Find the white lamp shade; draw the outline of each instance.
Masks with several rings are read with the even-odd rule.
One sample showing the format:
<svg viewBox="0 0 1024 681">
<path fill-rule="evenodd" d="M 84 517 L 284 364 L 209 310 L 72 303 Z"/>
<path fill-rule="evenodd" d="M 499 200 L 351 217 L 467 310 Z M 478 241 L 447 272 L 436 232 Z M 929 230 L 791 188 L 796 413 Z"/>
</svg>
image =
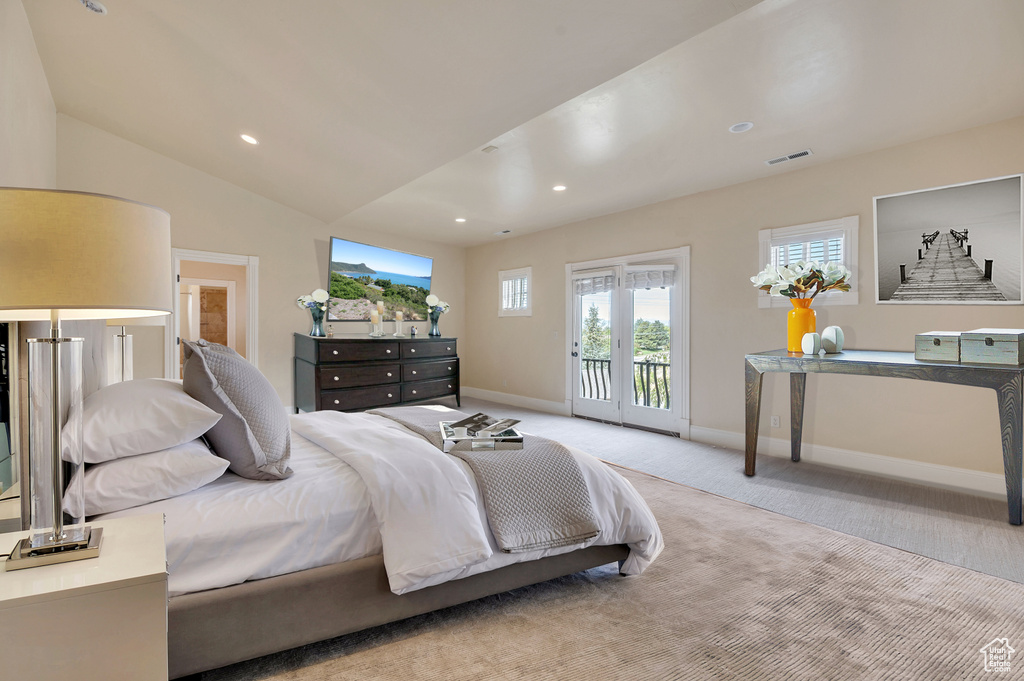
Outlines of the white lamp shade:
<svg viewBox="0 0 1024 681">
<path fill-rule="evenodd" d="M 53 310 L 63 319 L 133 318 L 169 314 L 172 308 L 172 267 L 169 214 L 158 208 L 115 197 L 78 192 L 0 187 L 0 321 L 50 320 Z"/>
</svg>

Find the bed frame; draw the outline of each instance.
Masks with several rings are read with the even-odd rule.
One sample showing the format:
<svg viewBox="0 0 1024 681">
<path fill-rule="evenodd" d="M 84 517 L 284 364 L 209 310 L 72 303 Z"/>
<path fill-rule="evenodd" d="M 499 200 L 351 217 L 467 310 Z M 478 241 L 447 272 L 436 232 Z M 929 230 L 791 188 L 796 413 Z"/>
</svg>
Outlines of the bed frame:
<svg viewBox="0 0 1024 681">
<path fill-rule="evenodd" d="M 508 566 L 398 596 L 390 591 L 382 556 L 378 555 L 212 590 L 172 597 L 168 607 L 168 635 L 169 679 L 175 679 L 417 615 L 625 559 L 629 549 L 623 545 L 593 546 L 572 552 Z"/>
</svg>

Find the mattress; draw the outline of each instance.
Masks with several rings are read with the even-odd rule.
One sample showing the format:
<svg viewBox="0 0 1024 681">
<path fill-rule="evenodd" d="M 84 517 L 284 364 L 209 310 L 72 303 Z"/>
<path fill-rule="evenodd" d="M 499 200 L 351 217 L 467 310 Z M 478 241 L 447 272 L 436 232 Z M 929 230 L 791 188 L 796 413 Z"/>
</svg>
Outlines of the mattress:
<svg viewBox="0 0 1024 681">
<path fill-rule="evenodd" d="M 366 489 L 355 470 L 323 449 L 293 432 L 291 466 L 295 474 L 285 480 L 271 481 L 247 480 L 229 472 L 213 482 L 184 495 L 96 517 L 97 520 L 151 513 L 164 513 L 170 596 L 216 588 L 379 554 L 382 543 Z"/>
<path fill-rule="evenodd" d="M 253 481 L 230 473 L 188 494 L 96 517 L 102 519 L 153 513 L 164 514 L 168 567 L 168 592 L 172 596 L 218 588 L 381 554 L 383 550 L 381 532 L 366 485 L 354 467 L 293 430 L 291 464 L 294 474 L 285 480 Z M 570 447 L 594 499 L 600 534 L 586 545 L 628 544 L 632 550 L 623 567 L 629 573 L 638 573 L 662 550 L 662 539 L 654 516 L 630 484 L 598 459 Z M 517 563 L 570 552 L 585 544 L 517 553 L 502 553 L 488 530 L 492 556 L 481 562 L 424 579 L 415 588 L 422 588 Z M 401 431 L 401 437 L 385 446 L 389 449 L 403 448 L 402 437 L 421 438 L 389 419 L 363 413 L 344 415 L 354 425 L 372 425 L 373 431 Z M 488 528 L 484 506 L 470 468 L 463 460 L 453 458 L 470 482 L 477 501 L 478 522 Z M 355 429 L 345 436 L 356 437 Z"/>
</svg>

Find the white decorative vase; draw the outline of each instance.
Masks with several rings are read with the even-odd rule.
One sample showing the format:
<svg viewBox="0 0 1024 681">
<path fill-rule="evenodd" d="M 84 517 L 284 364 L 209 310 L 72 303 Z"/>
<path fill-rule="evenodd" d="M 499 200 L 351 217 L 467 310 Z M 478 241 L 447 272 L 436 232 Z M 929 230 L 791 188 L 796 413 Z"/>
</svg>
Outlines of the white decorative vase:
<svg viewBox="0 0 1024 681">
<path fill-rule="evenodd" d="M 827 326 L 821 334 L 821 347 L 829 354 L 833 354 L 842 352 L 844 344 L 844 334 L 841 328 L 837 326 Z"/>
<path fill-rule="evenodd" d="M 816 333 L 804 333 L 801 344 L 802 348 L 802 352 L 806 355 L 818 354 L 821 348 L 821 337 Z"/>
</svg>

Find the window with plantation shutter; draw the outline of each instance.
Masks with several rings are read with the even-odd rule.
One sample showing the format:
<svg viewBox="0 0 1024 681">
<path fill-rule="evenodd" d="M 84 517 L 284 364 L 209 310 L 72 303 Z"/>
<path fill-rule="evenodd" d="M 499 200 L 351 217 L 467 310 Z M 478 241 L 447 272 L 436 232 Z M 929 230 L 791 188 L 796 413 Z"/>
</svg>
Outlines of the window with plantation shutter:
<svg viewBox="0 0 1024 681">
<path fill-rule="evenodd" d="M 765 229 L 759 231 L 760 262 L 756 271 L 760 271 L 768 264 L 776 266 L 787 266 L 799 261 L 833 262 L 844 265 L 854 273 L 851 279 L 852 290 L 848 292 L 826 292 L 815 297 L 815 305 L 858 304 L 859 275 L 857 268 L 857 236 L 859 228 L 859 216 L 845 218 L 783 228 Z M 771 296 L 766 292 L 758 292 L 758 307 L 790 306 L 789 299 Z"/>
<path fill-rule="evenodd" d="M 532 304 L 531 300 L 532 292 L 532 267 L 526 267 L 513 270 L 499 271 L 500 292 L 499 309 L 499 316 L 532 316 Z"/>
</svg>

